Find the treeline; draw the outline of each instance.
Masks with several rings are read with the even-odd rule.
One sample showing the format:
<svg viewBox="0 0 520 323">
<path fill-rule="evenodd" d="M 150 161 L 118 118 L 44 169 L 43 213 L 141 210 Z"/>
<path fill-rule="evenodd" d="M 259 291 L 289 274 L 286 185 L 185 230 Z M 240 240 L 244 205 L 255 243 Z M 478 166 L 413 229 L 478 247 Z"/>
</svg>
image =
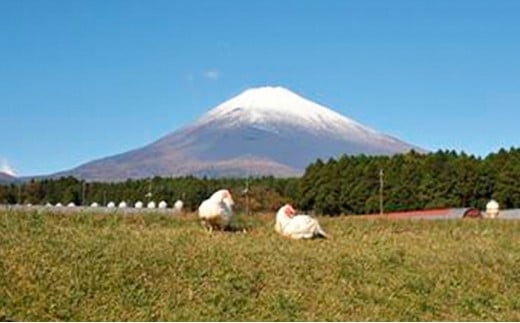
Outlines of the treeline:
<svg viewBox="0 0 520 323">
<path fill-rule="evenodd" d="M 71 202 L 77 205 L 89 205 L 94 202 L 104 206 L 111 202 L 117 203 L 124 201 L 129 205 L 133 205 L 138 201 L 145 203 L 153 200 L 157 203 L 164 200 L 170 207 L 178 200 L 182 200 L 186 210 L 196 210 L 201 202 L 218 189 L 227 188 L 231 190 L 238 211 L 250 210 L 255 212 L 275 209 L 281 204 L 296 200 L 298 179 L 277 179 L 273 177 L 266 177 L 246 179 L 216 179 L 189 177 L 165 178 L 158 177 L 147 179 L 128 180 L 124 182 L 111 183 L 87 182 L 71 177 L 64 177 L 57 179 L 32 180 L 20 185 L 15 184 L 0 186 L 0 203 L 9 204 L 33 204 L 33 205 L 50 203 L 54 205 L 59 202 L 65 205 Z"/>
<path fill-rule="evenodd" d="M 484 159 L 453 151 L 443 151 L 427 154 L 410 153 L 392 156 L 343 156 L 338 159 L 331 159 L 326 162 L 319 160 L 309 165 L 301 178 L 282 179 L 269 177 L 246 179 L 215 179 L 188 177 L 133 180 L 116 183 L 89 183 L 70 177 L 55 179 L 34 180 L 18 185 L 13 184 L 0 186 L 0 203 L 13 204 L 74 203 L 78 205 L 88 205 L 94 202 L 105 205 L 110 201 L 117 203 L 123 200 L 131 205 L 138 201 L 146 202 L 166 200 L 170 206 L 178 199 L 183 200 L 185 207 L 190 210 L 195 210 L 201 202 L 217 189 L 227 188 L 232 191 L 238 211 L 244 211 L 247 207 L 253 212 L 276 210 L 282 203 L 291 202 L 299 209 L 327 215 L 379 213 L 381 180 L 383 184 L 382 198 L 385 212 L 448 207 L 478 207 L 482 209 L 491 198 L 496 199 L 503 208 L 520 208 L 520 148 L 512 148 L 491 154 Z"/>
<path fill-rule="evenodd" d="M 391 157 L 343 156 L 337 160 L 331 159 L 325 163 L 319 159 L 308 167 L 300 183 L 299 207 L 303 209 L 312 209 L 321 214 L 350 214 L 377 213 L 380 208 L 380 185 L 383 180 L 383 198 L 385 211 L 397 211 L 452 207 L 476 207 L 484 209 L 487 202 L 492 198 L 497 200 L 503 208 L 520 208 L 520 149 L 512 148 L 508 151 L 503 149 L 496 153 L 488 155 L 485 159 L 453 151 L 443 151 L 427 154 L 410 153 Z"/>
</svg>

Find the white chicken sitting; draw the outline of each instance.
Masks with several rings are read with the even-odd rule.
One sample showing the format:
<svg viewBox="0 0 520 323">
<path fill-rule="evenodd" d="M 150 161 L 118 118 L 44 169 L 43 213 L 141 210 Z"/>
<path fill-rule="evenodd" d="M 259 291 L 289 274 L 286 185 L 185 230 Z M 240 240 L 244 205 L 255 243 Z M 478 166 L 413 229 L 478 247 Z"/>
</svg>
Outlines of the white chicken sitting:
<svg viewBox="0 0 520 323">
<path fill-rule="evenodd" d="M 232 209 L 234 202 L 230 193 L 227 189 L 221 189 L 213 194 L 210 198 L 202 202 L 198 209 L 199 217 L 201 220 L 203 226 L 211 232 L 216 229 L 229 229 L 233 216 L 233 211 Z"/>
<path fill-rule="evenodd" d="M 289 237 L 293 239 L 310 239 L 316 237 L 329 238 L 329 237 L 320 226 L 317 220 L 307 215 L 295 215 L 296 212 L 290 204 L 287 204 L 280 208 L 276 215 L 275 231 L 281 234 L 281 235 Z"/>
</svg>

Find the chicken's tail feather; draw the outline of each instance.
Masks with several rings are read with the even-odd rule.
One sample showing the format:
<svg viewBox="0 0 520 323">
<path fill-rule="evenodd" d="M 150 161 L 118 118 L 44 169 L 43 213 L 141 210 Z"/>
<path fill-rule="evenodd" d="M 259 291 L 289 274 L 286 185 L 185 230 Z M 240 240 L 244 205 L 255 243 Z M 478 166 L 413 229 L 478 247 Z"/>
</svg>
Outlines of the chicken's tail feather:
<svg viewBox="0 0 520 323">
<path fill-rule="evenodd" d="M 318 225 L 317 229 L 317 233 L 316 231 L 318 237 L 327 239 L 331 239 L 332 238 L 329 234 L 325 233 L 323 229 Z"/>
</svg>

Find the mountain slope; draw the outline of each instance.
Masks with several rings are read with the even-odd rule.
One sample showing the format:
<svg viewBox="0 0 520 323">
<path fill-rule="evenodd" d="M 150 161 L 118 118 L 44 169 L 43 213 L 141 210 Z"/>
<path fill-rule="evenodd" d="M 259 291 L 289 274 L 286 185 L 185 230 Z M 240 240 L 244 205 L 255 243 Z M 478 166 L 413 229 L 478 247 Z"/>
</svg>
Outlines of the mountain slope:
<svg viewBox="0 0 520 323">
<path fill-rule="evenodd" d="M 282 87 L 262 87 L 250 89 L 212 109 L 194 123 L 165 136 L 152 144 L 132 151 L 94 161 L 65 172 L 54 175 L 72 175 L 90 180 L 102 180 L 107 181 L 154 176 L 180 176 L 184 175 L 209 176 L 237 176 L 258 175 L 293 176 L 301 174 L 306 166 L 318 158 L 326 159 L 344 154 L 388 155 L 405 152 L 414 149 L 421 151 L 421 149 L 389 136 L 381 134 L 325 107 L 310 101 Z"/>
<path fill-rule="evenodd" d="M 14 176 L 5 172 L 0 172 L 0 183 L 5 184 L 3 183 L 8 183 L 15 182 L 17 178 Z"/>
</svg>

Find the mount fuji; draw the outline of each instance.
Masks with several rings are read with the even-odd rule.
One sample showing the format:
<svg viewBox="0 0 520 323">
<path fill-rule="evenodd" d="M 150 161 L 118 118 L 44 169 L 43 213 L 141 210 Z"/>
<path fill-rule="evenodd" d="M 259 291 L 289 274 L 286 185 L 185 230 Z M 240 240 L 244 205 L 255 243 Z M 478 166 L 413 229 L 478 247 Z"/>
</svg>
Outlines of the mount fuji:
<svg viewBox="0 0 520 323">
<path fill-rule="evenodd" d="M 16 180 L 16 176 L 13 176 L 15 175 L 8 172 L 1 172 L 0 170 L 0 184 L 13 182 Z"/>
<path fill-rule="evenodd" d="M 306 166 L 318 158 L 326 159 L 344 154 L 389 155 L 406 152 L 412 149 L 419 151 L 424 150 L 366 127 L 323 106 L 313 102 L 283 87 L 262 87 L 249 89 L 212 109 L 193 123 L 175 131 L 146 146 L 117 155 L 89 162 L 71 170 L 54 174 L 50 177 L 70 175 L 87 180 L 104 181 L 118 181 L 130 178 L 140 178 L 156 176 L 178 176 L 189 175 L 214 177 L 259 175 L 271 175 L 279 177 L 297 176 L 302 174 Z"/>
</svg>

